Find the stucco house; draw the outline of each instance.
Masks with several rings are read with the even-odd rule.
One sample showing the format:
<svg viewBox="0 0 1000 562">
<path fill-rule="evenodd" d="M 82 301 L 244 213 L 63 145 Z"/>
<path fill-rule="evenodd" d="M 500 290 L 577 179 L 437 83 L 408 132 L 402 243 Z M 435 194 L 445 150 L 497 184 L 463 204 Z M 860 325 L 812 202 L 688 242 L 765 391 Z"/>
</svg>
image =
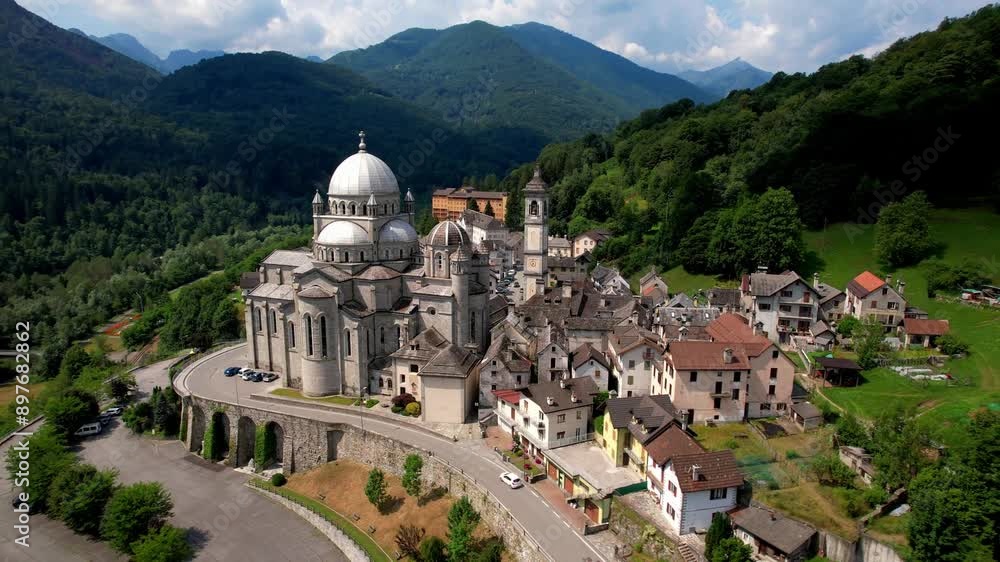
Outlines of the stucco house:
<svg viewBox="0 0 1000 562">
<path fill-rule="evenodd" d="M 466 349 L 461 348 L 454 344 L 449 344 L 432 358 L 419 374 L 421 402 L 422 406 L 421 417 L 424 421 L 433 423 L 448 422 L 453 423 L 457 420 L 467 421 L 476 411 L 475 405 L 479 396 L 478 373 L 475 368 L 478 362 L 478 357 Z"/>
<path fill-rule="evenodd" d="M 651 266 L 650 271 L 641 278 L 639 282 L 640 297 L 647 306 L 656 307 L 668 301 L 669 297 L 668 286 L 662 278 L 657 272 L 655 268 Z"/>
<path fill-rule="evenodd" d="M 611 237 L 611 233 L 604 229 L 593 229 L 577 236 L 573 239 L 573 257 L 577 257 L 585 253 L 592 253 L 596 247 Z"/>
<path fill-rule="evenodd" d="M 565 332 L 558 324 L 550 324 L 539 331 L 536 341 L 536 365 L 538 382 L 551 382 L 570 377 L 568 344 Z"/>
<path fill-rule="evenodd" d="M 885 328 L 886 333 L 895 329 L 904 317 L 907 304 L 903 295 L 905 284 L 901 279 L 897 283 L 896 288 L 892 288 L 892 275 L 888 276 L 883 280 L 869 271 L 864 271 L 849 282 L 845 294 L 844 314 L 853 316 L 863 321 L 870 317 L 876 318 Z"/>
<path fill-rule="evenodd" d="M 629 325 L 615 328 L 608 340 L 608 354 L 612 367 L 613 382 L 611 388 L 617 391 L 620 397 L 638 396 L 650 393 L 650 382 L 654 374 L 654 367 L 662 368 L 662 353 L 664 349 L 654 333 L 634 325 Z"/>
<path fill-rule="evenodd" d="M 479 369 L 479 380 L 480 384 L 479 399 L 480 407 L 491 407 L 495 405 L 495 395 L 493 391 L 507 389 L 518 389 L 526 387 L 531 381 L 531 361 L 519 352 L 517 347 L 508 335 L 501 330 L 495 333 L 491 345 L 480 364 Z"/>
<path fill-rule="evenodd" d="M 736 506 L 738 490 L 743 484 L 744 477 L 731 450 L 707 452 L 688 434 L 676 426 L 671 426 L 646 447 L 648 452 L 646 475 L 647 490 L 657 498 L 661 511 L 667 522 L 680 535 L 707 530 L 715 514 L 726 512 Z"/>
<path fill-rule="evenodd" d="M 816 289 L 805 281 L 795 272 L 787 271 L 780 274 L 772 274 L 759 272 L 744 276 L 741 285 L 741 303 L 751 326 L 758 326 L 764 335 L 776 343 L 784 344 L 789 343 L 791 335 L 808 335 L 810 328 L 819 318 L 819 306 L 820 296 Z"/>
<path fill-rule="evenodd" d="M 608 391 L 608 384 L 611 374 L 610 362 L 604 353 L 589 343 L 585 343 L 578 346 L 572 355 L 572 359 L 573 377 L 589 377 L 593 380 L 600 391 Z"/>
<path fill-rule="evenodd" d="M 906 347 L 917 346 L 928 348 L 936 346 L 936 339 L 950 332 L 950 325 L 948 320 L 939 320 L 908 318 L 904 318 L 899 330 L 904 339 L 904 344 Z"/>
<path fill-rule="evenodd" d="M 547 449 L 571 445 L 592 439 L 591 425 L 594 395 L 599 391 L 588 376 L 530 385 L 520 391 L 502 390 L 493 392 L 497 398 L 495 408 L 499 427 L 510 433 L 514 441 L 531 454 L 536 455 Z"/>
<path fill-rule="evenodd" d="M 667 395 L 638 397 L 614 398 L 607 401 L 601 433 L 605 452 L 616 467 L 621 466 L 629 467 L 640 475 L 645 473 L 647 453 L 644 446 L 655 438 L 669 423 L 676 423 L 676 411 Z"/>
</svg>

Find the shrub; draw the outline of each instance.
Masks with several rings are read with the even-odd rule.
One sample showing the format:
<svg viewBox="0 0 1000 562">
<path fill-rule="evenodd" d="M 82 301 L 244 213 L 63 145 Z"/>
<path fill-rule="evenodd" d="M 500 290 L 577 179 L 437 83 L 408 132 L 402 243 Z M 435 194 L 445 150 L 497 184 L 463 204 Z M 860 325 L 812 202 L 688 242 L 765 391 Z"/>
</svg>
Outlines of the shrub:
<svg viewBox="0 0 1000 562">
<path fill-rule="evenodd" d="M 77 532 L 95 536 L 99 534 L 101 520 L 107 504 L 117 488 L 116 482 L 117 471 L 98 471 L 93 465 L 77 465 L 72 469 L 64 471 L 53 483 L 53 496 L 58 495 L 60 499 L 52 501 L 50 513 L 61 519 L 68 527 Z"/>
<path fill-rule="evenodd" d="M 475 562 L 501 562 L 504 549 L 504 545 L 502 541 L 495 537 L 493 537 L 484 541 L 485 544 L 480 545 L 480 549 L 478 553 L 475 557 Z"/>
<path fill-rule="evenodd" d="M 405 408 L 409 404 L 415 402 L 416 400 L 414 396 L 408 393 L 404 393 L 399 395 L 394 396 L 391 400 L 391 402 L 394 407 L 398 407 Z"/>
<path fill-rule="evenodd" d="M 750 547 L 737 538 L 726 538 L 719 542 L 713 551 L 713 556 L 710 562 L 752 562 L 752 551 Z"/>
<path fill-rule="evenodd" d="M 724 514 L 720 513 L 713 516 L 710 526 L 705 536 L 705 557 L 711 561 L 714 548 L 722 541 L 733 536 L 732 529 L 728 517 Z"/>
<path fill-rule="evenodd" d="M 275 473 L 270 477 L 270 482 L 273 486 L 280 487 L 286 484 L 287 480 L 283 473 Z"/>
<path fill-rule="evenodd" d="M 404 407 L 400 406 L 392 406 L 391 409 L 392 413 L 398 414 L 402 414 L 404 410 Z"/>
<path fill-rule="evenodd" d="M 797 452 L 797 451 L 790 449 L 790 450 L 786 451 L 785 455 L 787 460 L 792 460 L 800 458 L 800 456 Z"/>
<path fill-rule="evenodd" d="M 876 486 L 868 489 L 864 492 L 864 499 L 866 503 L 872 506 L 880 505 L 884 503 L 888 500 L 888 493 L 882 488 Z"/>
<path fill-rule="evenodd" d="M 146 432 L 154 427 L 154 414 L 153 407 L 148 400 L 134 405 L 126 409 L 122 416 L 123 421 L 126 426 L 135 433 L 140 434 Z"/>
<path fill-rule="evenodd" d="M 415 417 L 421 415 L 421 404 L 418 402 L 411 402 L 405 406 L 404 411 L 407 415 Z"/>
<path fill-rule="evenodd" d="M 255 466 L 256 471 L 263 471 L 276 457 L 276 435 L 273 429 L 269 431 L 266 425 L 257 426 L 255 436 L 255 450 L 254 452 Z"/>
<path fill-rule="evenodd" d="M 853 336 L 854 331 L 861 326 L 861 322 L 854 316 L 844 316 L 838 323 L 836 327 L 836 331 L 838 335 L 849 338 Z"/>
<path fill-rule="evenodd" d="M 419 544 L 419 558 L 420 562 L 447 562 L 447 557 L 445 553 L 446 543 L 440 538 L 436 536 L 428 536 Z"/>
<path fill-rule="evenodd" d="M 736 440 L 731 438 L 724 442 L 724 447 L 731 450 L 734 450 L 739 448 L 739 444 Z"/>
<path fill-rule="evenodd" d="M 467 496 L 462 496 L 450 509 L 447 517 L 448 521 L 448 551 L 451 558 L 458 560 L 466 560 L 471 556 L 473 548 L 473 534 L 480 521 L 480 515 L 473 507 Z"/>
<path fill-rule="evenodd" d="M 159 482 L 141 482 L 123 487 L 116 491 L 107 504 L 101 524 L 101 535 L 116 549 L 124 553 L 130 553 L 133 544 L 146 534 L 159 530 L 172 515 L 173 504 L 169 494 Z"/>
<path fill-rule="evenodd" d="M 370 471 L 365 488 L 365 494 L 372 505 L 381 510 L 387 495 L 387 485 L 384 474 L 381 470 L 375 468 Z"/>
<path fill-rule="evenodd" d="M 422 458 L 416 454 L 407 455 L 404 465 L 404 473 L 402 479 L 402 484 L 408 495 L 415 497 L 419 497 L 421 493 L 422 484 L 421 480 L 423 464 Z"/>
<path fill-rule="evenodd" d="M 842 487 L 850 487 L 853 483 L 855 475 L 849 468 L 840 461 L 838 457 L 832 454 L 826 454 L 815 457 L 811 463 L 809 468 L 812 473 L 821 484 Z"/>
<path fill-rule="evenodd" d="M 133 562 L 182 562 L 189 559 L 193 556 L 193 551 L 186 537 L 187 531 L 168 525 L 163 525 L 160 529 L 147 534 L 133 545 L 134 556 L 132 558 Z"/>
<path fill-rule="evenodd" d="M 941 353 L 948 355 L 964 354 L 968 352 L 969 346 L 951 334 L 946 334 L 937 338 L 937 346 Z"/>
<path fill-rule="evenodd" d="M 417 527 L 411 524 L 403 524 L 397 531 L 394 539 L 400 553 L 414 559 L 418 559 L 420 545 L 425 535 L 425 529 Z"/>
</svg>

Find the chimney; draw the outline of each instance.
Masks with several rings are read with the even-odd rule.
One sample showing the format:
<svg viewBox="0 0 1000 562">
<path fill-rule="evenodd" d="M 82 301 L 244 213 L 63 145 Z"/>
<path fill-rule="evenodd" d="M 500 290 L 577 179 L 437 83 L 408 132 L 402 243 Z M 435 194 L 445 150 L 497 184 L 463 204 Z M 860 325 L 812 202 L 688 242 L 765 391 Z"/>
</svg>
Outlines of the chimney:
<svg viewBox="0 0 1000 562">
<path fill-rule="evenodd" d="M 763 323 L 758 321 L 753 324 L 753 333 L 754 335 L 758 335 L 762 330 Z"/>
<path fill-rule="evenodd" d="M 555 401 L 553 397 L 552 396 L 548 396 L 547 398 L 546 396 L 546 401 L 549 406 L 553 406 L 555 403 Z"/>
<path fill-rule="evenodd" d="M 901 295 L 905 294 L 904 293 L 906 284 L 905 281 L 901 280 L 898 283 L 898 287 L 897 292 Z"/>
<path fill-rule="evenodd" d="M 504 354 L 505 360 L 506 362 L 510 362 L 512 359 L 512 352 L 509 348 L 504 350 Z"/>
<path fill-rule="evenodd" d="M 567 387 L 567 383 L 566 379 L 560 379 L 560 386 L 563 390 L 564 389 Z"/>
<path fill-rule="evenodd" d="M 575 403 L 579 402 L 579 399 L 576 393 L 572 391 L 571 396 L 571 402 Z"/>
<path fill-rule="evenodd" d="M 572 286 L 568 284 L 564 284 L 562 287 L 562 295 L 564 299 L 568 299 L 572 298 Z"/>
<path fill-rule="evenodd" d="M 692 465 L 690 471 L 691 469 L 692 480 L 694 481 L 698 481 L 700 473 L 699 474 L 700 466 L 698 465 Z"/>
<path fill-rule="evenodd" d="M 818 289 L 820 285 L 820 277 L 818 273 L 814 273 L 813 278 L 813 287 Z"/>
<path fill-rule="evenodd" d="M 893 278 L 891 274 L 888 274 L 885 279 L 885 283 L 891 287 L 892 282 L 892 278 Z"/>
<path fill-rule="evenodd" d="M 733 362 L 733 350 L 727 347 L 723 351 L 723 361 L 725 364 L 729 364 Z"/>
</svg>

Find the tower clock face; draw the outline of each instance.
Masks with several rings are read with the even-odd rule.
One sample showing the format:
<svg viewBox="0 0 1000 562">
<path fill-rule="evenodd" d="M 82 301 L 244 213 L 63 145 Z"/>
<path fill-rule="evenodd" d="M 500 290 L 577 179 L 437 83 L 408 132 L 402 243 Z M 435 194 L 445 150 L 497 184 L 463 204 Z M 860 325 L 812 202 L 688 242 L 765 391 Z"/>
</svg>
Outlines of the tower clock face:
<svg viewBox="0 0 1000 562">
<path fill-rule="evenodd" d="M 536 268 L 538 265 L 538 261 L 535 259 L 530 259 L 529 262 L 529 267 L 534 268 Z"/>
</svg>

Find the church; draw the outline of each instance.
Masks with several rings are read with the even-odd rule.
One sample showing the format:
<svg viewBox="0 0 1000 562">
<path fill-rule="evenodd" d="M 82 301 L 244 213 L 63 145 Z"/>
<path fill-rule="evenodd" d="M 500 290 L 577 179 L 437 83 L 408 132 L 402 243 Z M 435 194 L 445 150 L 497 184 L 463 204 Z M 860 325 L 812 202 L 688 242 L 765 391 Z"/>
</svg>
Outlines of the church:
<svg viewBox="0 0 1000 562">
<path fill-rule="evenodd" d="M 244 292 L 248 363 L 253 368 L 280 374 L 283 385 L 300 390 L 306 397 L 412 394 L 421 402 L 424 421 L 462 423 L 474 412 L 479 392 L 478 359 L 490 345 L 488 256 L 476 252 L 469 234 L 455 221 L 440 222 L 422 241 L 414 227 L 414 197 L 408 190 L 402 201 L 396 176 L 385 162 L 368 152 L 363 131 L 358 152 L 336 167 L 325 195 L 317 192 L 313 200 L 313 236 L 311 249 L 275 251 L 260 264 L 256 286 Z"/>
</svg>

